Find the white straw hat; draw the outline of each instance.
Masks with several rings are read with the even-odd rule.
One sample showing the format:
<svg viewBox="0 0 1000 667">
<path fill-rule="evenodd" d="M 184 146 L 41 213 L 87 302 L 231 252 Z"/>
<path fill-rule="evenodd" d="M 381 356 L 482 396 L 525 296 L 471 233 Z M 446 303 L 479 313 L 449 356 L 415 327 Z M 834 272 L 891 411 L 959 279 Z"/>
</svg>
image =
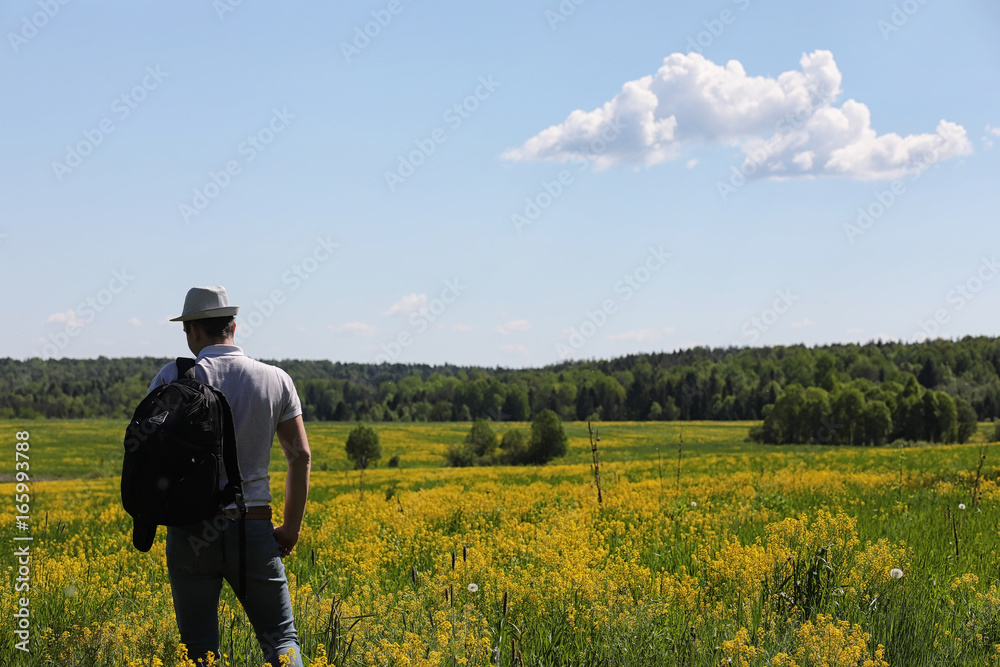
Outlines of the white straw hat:
<svg viewBox="0 0 1000 667">
<path fill-rule="evenodd" d="M 215 286 L 191 288 L 186 295 L 182 315 L 172 319 L 169 321 L 186 321 L 219 317 L 234 316 L 238 313 L 239 307 L 230 305 L 227 292 L 223 286 Z"/>
</svg>

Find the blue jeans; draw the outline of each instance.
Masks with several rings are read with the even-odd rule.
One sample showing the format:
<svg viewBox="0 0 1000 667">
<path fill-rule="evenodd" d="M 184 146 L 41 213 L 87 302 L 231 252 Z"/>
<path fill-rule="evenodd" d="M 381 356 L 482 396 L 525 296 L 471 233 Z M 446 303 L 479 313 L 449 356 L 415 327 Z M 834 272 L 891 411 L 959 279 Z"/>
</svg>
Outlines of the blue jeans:
<svg viewBox="0 0 1000 667">
<path fill-rule="evenodd" d="M 176 618 L 182 642 L 187 646 L 190 658 L 196 661 L 211 651 L 219 658 L 219 636 L 218 607 L 223 578 L 238 595 L 240 577 L 239 558 L 239 522 L 222 517 L 194 526 L 169 526 L 167 532 L 166 555 Z M 279 665 L 279 657 L 294 648 L 297 657 L 289 664 L 302 667 L 301 651 L 293 619 L 292 608 L 284 569 L 270 519 L 246 520 L 246 593 L 238 598 L 252 625 L 266 660 L 275 666 Z"/>
</svg>

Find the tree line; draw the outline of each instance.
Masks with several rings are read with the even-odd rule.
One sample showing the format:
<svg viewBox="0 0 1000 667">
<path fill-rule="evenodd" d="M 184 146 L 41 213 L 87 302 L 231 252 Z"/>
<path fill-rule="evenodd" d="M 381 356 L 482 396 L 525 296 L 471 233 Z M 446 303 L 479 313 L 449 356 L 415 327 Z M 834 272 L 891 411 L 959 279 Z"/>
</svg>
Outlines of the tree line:
<svg viewBox="0 0 1000 667">
<path fill-rule="evenodd" d="M 946 392 L 923 388 L 911 374 L 904 385 L 891 381 L 878 385 L 866 379 L 857 379 L 842 386 L 804 388 L 796 383 L 787 387 L 773 405 L 765 406 L 763 425 L 751 428 L 750 438 L 759 442 L 778 444 L 803 443 L 861 445 L 875 446 L 898 440 L 941 443 L 966 442 L 977 430 L 978 417 L 971 405 L 961 396 L 953 397 Z"/>
<path fill-rule="evenodd" d="M 414 364 L 373 365 L 307 360 L 265 360 L 285 369 L 295 381 L 307 420 L 380 422 L 387 421 L 531 421 L 544 410 L 551 410 L 564 421 L 679 420 L 761 420 L 771 416 L 772 427 L 781 414 L 775 403 L 794 386 L 823 389 L 833 411 L 838 387 L 854 387 L 869 402 L 885 402 L 893 422 L 888 439 L 901 432 L 920 433 L 924 427 L 903 426 L 889 401 L 910 386 L 952 399 L 957 411 L 962 399 L 981 421 L 1000 417 L 1000 338 L 969 337 L 959 340 L 936 340 L 919 343 L 878 342 L 807 347 L 802 345 L 759 348 L 694 348 L 673 352 L 631 355 L 609 360 L 569 361 L 540 368 L 516 369 Z M 156 372 L 170 360 L 163 358 L 102 358 L 94 359 L 26 360 L 0 359 L 0 418 L 129 418 Z M 804 433 L 793 418 L 789 433 Z M 808 405 L 824 404 L 814 391 Z M 881 388 L 882 399 L 871 387 Z M 868 408 L 873 416 L 878 406 Z"/>
</svg>

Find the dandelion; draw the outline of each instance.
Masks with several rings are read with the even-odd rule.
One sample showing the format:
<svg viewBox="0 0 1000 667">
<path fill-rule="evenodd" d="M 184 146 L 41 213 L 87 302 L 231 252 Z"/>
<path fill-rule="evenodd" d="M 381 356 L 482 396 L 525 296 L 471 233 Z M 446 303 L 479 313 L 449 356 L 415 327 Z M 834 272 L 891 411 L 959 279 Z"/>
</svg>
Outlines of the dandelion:
<svg viewBox="0 0 1000 667">
<path fill-rule="evenodd" d="M 958 505 L 959 509 L 964 511 L 966 509 L 966 505 L 963 503 L 961 503 Z"/>
<path fill-rule="evenodd" d="M 890 572 L 890 577 L 893 579 L 899 579 L 903 577 L 903 571 L 898 568 L 893 568 Z"/>
<path fill-rule="evenodd" d="M 697 507 L 697 502 L 693 501 L 689 504 L 693 507 Z"/>
<path fill-rule="evenodd" d="M 476 593 L 479 589 L 478 585 L 474 583 L 469 583 L 467 587 L 468 591 L 471 593 Z"/>
</svg>

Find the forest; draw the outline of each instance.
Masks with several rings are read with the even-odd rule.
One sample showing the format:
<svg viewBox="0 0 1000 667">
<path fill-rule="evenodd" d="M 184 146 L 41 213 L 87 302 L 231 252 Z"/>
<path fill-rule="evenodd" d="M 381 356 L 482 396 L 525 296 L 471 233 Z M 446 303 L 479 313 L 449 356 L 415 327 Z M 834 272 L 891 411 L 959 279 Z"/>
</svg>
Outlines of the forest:
<svg viewBox="0 0 1000 667">
<path fill-rule="evenodd" d="M 957 435 L 959 409 L 983 422 L 1000 416 L 1000 338 L 968 337 L 958 340 L 937 339 L 919 343 L 877 342 L 809 347 L 802 345 L 765 347 L 695 348 L 678 351 L 630 355 L 608 360 L 581 360 L 528 369 L 462 367 L 451 365 L 395 364 L 370 365 L 319 360 L 265 360 L 286 370 L 297 384 L 306 420 L 379 422 L 386 421 L 529 421 L 548 408 L 564 420 L 620 421 L 765 420 L 756 437 L 777 442 L 803 437 L 810 428 L 797 416 L 798 425 L 781 427 L 779 423 L 798 413 L 775 404 L 789 389 L 794 396 L 786 406 L 808 402 L 815 413 L 811 423 L 830 418 L 843 415 L 844 404 L 864 410 L 868 402 L 869 426 L 888 413 L 893 425 L 865 430 L 860 421 L 836 437 L 873 442 L 901 437 Z M 94 359 L 0 359 L 0 418 L 128 418 L 146 392 L 150 381 L 168 358 L 102 358 Z M 941 425 L 905 424 L 900 415 L 916 414 L 915 400 L 932 412 L 939 402 L 947 415 Z M 907 408 L 900 413 L 898 403 L 905 397 Z"/>
</svg>

